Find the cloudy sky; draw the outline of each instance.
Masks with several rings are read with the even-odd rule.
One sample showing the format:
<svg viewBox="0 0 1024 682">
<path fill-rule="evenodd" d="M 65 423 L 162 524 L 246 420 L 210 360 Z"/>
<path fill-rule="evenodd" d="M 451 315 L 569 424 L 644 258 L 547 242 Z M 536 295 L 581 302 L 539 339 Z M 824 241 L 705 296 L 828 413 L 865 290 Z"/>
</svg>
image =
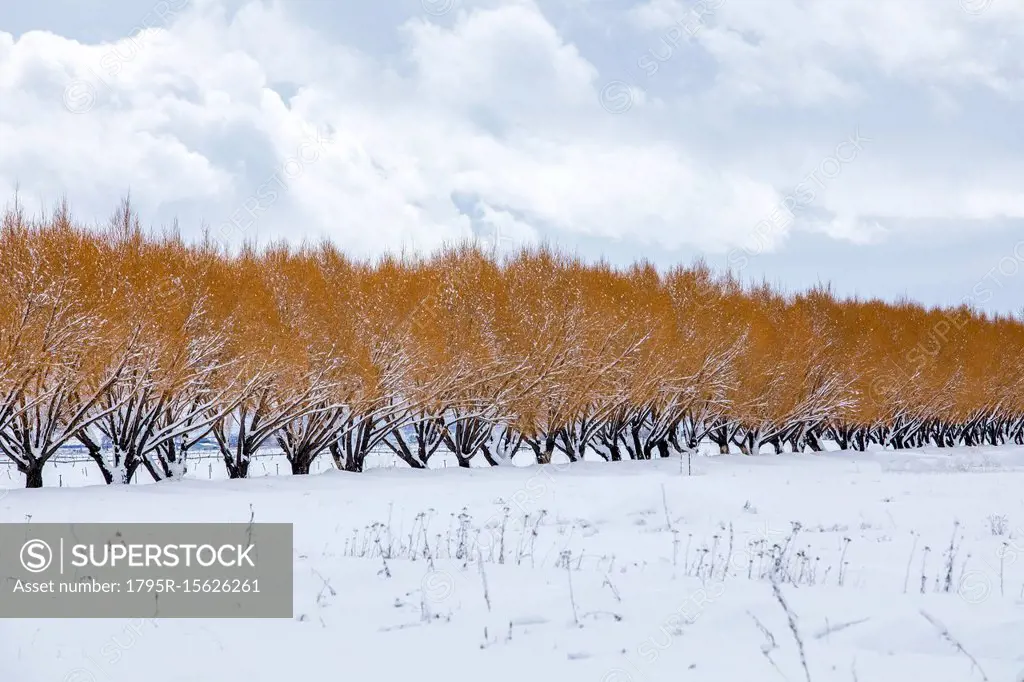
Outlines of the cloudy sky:
<svg viewBox="0 0 1024 682">
<path fill-rule="evenodd" d="M 625 264 L 644 257 L 663 267 L 703 255 L 711 265 L 795 290 L 828 280 L 840 293 L 947 304 L 967 301 L 984 308 L 1014 312 L 1024 306 L 1024 0 L 386 0 L 41 0 L 0 4 L 0 198 L 19 196 L 34 211 L 51 206 L 64 194 L 81 220 L 101 224 L 129 189 L 146 223 L 157 227 L 177 219 L 185 235 L 200 235 L 204 223 L 222 241 L 331 238 L 355 256 L 433 248 L 475 236 L 502 250 L 543 240 L 584 256 Z"/>
</svg>

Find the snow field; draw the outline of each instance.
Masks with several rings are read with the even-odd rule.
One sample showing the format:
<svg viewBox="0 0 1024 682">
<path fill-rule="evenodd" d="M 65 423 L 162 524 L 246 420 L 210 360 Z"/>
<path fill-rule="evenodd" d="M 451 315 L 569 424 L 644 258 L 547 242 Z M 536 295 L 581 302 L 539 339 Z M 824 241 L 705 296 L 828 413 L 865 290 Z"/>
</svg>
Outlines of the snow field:
<svg viewBox="0 0 1024 682">
<path fill-rule="evenodd" d="M 0 521 L 37 521 L 282 521 L 295 523 L 295 610 L 291 620 L 95 620 L 6 620 L 0 634 L 0 679 L 30 682 L 128 682 L 334 680 L 338 678 L 628 682 L 671 680 L 953 681 L 1024 680 L 1024 447 L 808 455 L 700 457 L 689 477 L 676 460 L 421 471 L 380 468 L 359 475 L 332 471 L 306 477 L 266 476 L 244 481 L 183 480 L 148 485 L 10 489 L 0 503 Z"/>
</svg>

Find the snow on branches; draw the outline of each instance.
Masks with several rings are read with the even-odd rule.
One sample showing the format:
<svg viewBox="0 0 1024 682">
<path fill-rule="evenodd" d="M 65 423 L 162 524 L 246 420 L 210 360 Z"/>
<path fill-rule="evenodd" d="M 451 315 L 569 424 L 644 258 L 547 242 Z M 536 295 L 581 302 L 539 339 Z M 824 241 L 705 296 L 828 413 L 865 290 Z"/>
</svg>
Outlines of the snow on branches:
<svg viewBox="0 0 1024 682">
<path fill-rule="evenodd" d="M 28 221 L 17 206 L 6 213 L 0 230 L 0 453 L 11 460 L 32 487 L 42 485 L 42 468 L 62 447 L 78 443 L 91 455 L 108 483 L 125 483 L 141 470 L 156 480 L 183 476 L 189 452 L 203 441 L 217 447 L 231 477 L 246 478 L 253 456 L 269 443 L 281 448 L 296 474 L 308 473 L 316 458 L 330 454 L 337 468 L 360 472 L 371 452 L 390 451 L 412 468 L 426 468 L 439 451 L 454 457 L 459 466 L 504 464 L 524 452 L 540 464 L 564 458 L 645 459 L 691 453 L 708 440 L 723 452 L 818 451 L 826 439 L 848 448 L 1024 443 L 1024 326 L 1017 319 L 987 315 L 969 308 L 929 309 L 909 303 L 840 300 L 824 287 L 793 296 L 717 274 L 701 263 L 659 272 L 646 263 L 623 269 L 583 262 L 548 249 L 523 250 L 500 261 L 472 247 L 449 248 L 427 259 L 389 257 L 374 263 L 352 261 L 328 243 L 294 248 L 282 245 L 227 254 L 208 241 L 190 245 L 174 233 L 144 234 L 127 200 L 104 232 L 76 227 L 64 205 L 44 219 Z"/>
</svg>

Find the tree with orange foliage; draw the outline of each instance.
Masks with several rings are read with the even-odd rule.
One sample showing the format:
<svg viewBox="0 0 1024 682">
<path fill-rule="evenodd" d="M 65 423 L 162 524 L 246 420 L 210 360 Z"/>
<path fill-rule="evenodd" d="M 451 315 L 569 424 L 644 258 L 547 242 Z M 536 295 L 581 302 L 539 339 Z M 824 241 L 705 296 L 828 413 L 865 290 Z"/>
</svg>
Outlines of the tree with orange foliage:
<svg viewBox="0 0 1024 682">
<path fill-rule="evenodd" d="M 86 295 L 92 309 L 101 310 L 116 332 L 127 334 L 136 351 L 122 369 L 122 379 L 101 396 L 93 408 L 103 416 L 76 434 L 98 463 L 107 483 L 128 483 L 141 465 L 156 481 L 185 475 L 187 454 L 246 393 L 246 389 L 238 390 L 239 377 L 230 375 L 229 369 L 238 359 L 227 356 L 224 323 L 211 320 L 207 310 L 209 281 L 198 275 L 206 270 L 195 265 L 205 259 L 209 265 L 216 262 L 211 251 L 187 247 L 176 234 L 168 234 L 160 241 L 146 239 L 129 201 L 125 201 L 113 218 L 113 229 L 107 234 L 100 253 L 104 269 L 101 290 Z"/>
<path fill-rule="evenodd" d="M 75 227 L 65 202 L 43 220 L 27 221 L 18 204 L 6 213 L 0 233 L 0 450 L 38 487 L 45 463 L 72 440 L 84 444 L 108 482 L 125 482 L 141 467 L 158 479 L 183 475 L 189 453 L 211 435 L 231 477 L 247 477 L 252 459 L 271 441 L 282 449 L 294 474 L 305 474 L 325 452 L 339 469 L 362 472 L 375 452 L 389 451 L 414 469 L 430 466 L 439 452 L 453 457 L 460 466 L 499 465 L 531 450 L 536 461 L 667 457 L 692 453 L 705 441 L 746 453 L 821 450 L 829 439 L 845 449 L 1024 443 L 1024 325 L 1020 319 L 987 315 L 969 308 L 930 309 L 908 302 L 840 300 L 825 286 L 791 297 L 765 284 L 747 287 L 727 273 L 716 277 L 703 262 L 662 273 L 644 262 L 625 269 L 584 262 L 547 248 L 525 250 L 500 260 L 473 247 L 449 248 L 427 259 L 384 258 L 374 263 L 352 261 L 328 243 L 222 252 L 208 239 L 191 245 L 173 231 L 145 235 L 127 199 L 105 233 Z"/>
<path fill-rule="evenodd" d="M 227 393 L 213 409 L 216 418 L 212 425 L 212 432 L 230 479 L 247 478 L 253 458 L 263 446 L 274 438 L 285 424 L 314 414 L 328 405 L 334 380 L 330 374 L 328 365 L 308 362 L 307 349 L 301 346 L 301 334 L 289 326 L 288 308 L 281 292 L 276 293 L 268 284 L 267 276 L 276 271 L 265 267 L 264 257 L 247 244 L 238 256 L 227 261 L 220 277 L 212 289 L 209 304 L 216 316 L 226 319 L 226 354 L 237 362 L 235 369 L 238 380 L 232 383 L 236 394 Z M 278 250 L 278 258 L 288 258 Z"/>
<path fill-rule="evenodd" d="M 50 230 L 41 231 L 25 223 L 19 214 L 7 214 L 0 236 L 0 271 L 13 273 L 2 282 L 9 298 L 21 301 L 22 308 L 16 334 L 22 366 L 14 370 L 14 389 L 4 400 L 7 417 L 0 430 L 0 451 L 26 476 L 26 487 L 43 487 L 43 466 L 80 432 L 104 417 L 115 405 L 100 407 L 101 402 L 123 379 L 123 370 L 138 351 L 130 338 L 126 343 L 110 337 L 103 318 L 88 309 L 80 278 L 83 274 L 72 256 L 89 251 L 89 237 L 71 227 L 66 214 L 60 207 L 54 217 Z"/>
</svg>

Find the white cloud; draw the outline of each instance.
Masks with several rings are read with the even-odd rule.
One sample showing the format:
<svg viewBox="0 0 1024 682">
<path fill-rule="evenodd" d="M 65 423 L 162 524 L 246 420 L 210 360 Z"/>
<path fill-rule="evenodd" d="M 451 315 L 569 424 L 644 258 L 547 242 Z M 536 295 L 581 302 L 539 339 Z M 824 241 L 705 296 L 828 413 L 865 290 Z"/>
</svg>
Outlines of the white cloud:
<svg viewBox="0 0 1024 682">
<path fill-rule="evenodd" d="M 817 226 L 821 232 L 835 239 L 843 240 L 855 244 L 875 244 L 880 242 L 885 236 L 888 230 L 876 221 L 864 220 L 845 215 L 837 215 L 836 217 Z"/>
<path fill-rule="evenodd" d="M 75 204 L 93 211 L 129 186 L 144 206 L 193 200 L 213 211 L 211 222 L 235 221 L 245 233 L 257 214 L 261 236 L 330 236 L 354 252 L 369 253 L 411 244 L 426 249 L 470 234 L 471 217 L 460 212 L 453 196 L 470 195 L 483 205 L 502 207 L 550 229 L 675 246 L 686 244 L 721 249 L 750 226 L 777 198 L 771 187 L 736 171 L 724 172 L 650 136 L 631 132 L 637 121 L 610 116 L 598 106 L 599 72 L 571 45 L 567 44 L 533 4 L 523 3 L 461 13 L 448 29 L 417 18 L 403 26 L 405 70 L 330 42 L 292 20 L 281 8 L 253 3 L 231 18 L 211 4 L 181 15 L 167 29 L 155 28 L 134 44 L 88 46 L 45 33 L 29 33 L 7 48 L 4 82 L 34 81 L 24 104 L 36 113 L 34 124 L 4 122 L 9 141 L 0 171 L 5 177 L 23 168 L 35 169 L 30 190 L 52 192 L 67 190 Z M 229 153 L 216 150 L 216 137 L 238 132 L 273 151 L 277 164 L 248 180 Z M 285 172 L 309 130 L 328 124 L 336 133 L 315 159 Z M 65 100 L 87 111 L 73 116 L 62 110 L 61 89 L 72 79 L 79 79 Z M 286 103 L 270 87 L 284 79 L 297 85 L 297 94 Z M 110 69 L 112 51 L 124 56 Z"/>
<path fill-rule="evenodd" d="M 533 226 L 517 218 L 508 211 L 497 209 L 483 202 L 478 202 L 477 209 L 481 215 L 481 222 L 483 226 L 480 236 L 481 243 L 487 248 L 503 252 L 516 245 L 536 245 L 539 241 L 539 233 Z"/>
<path fill-rule="evenodd" d="M 958 101 L 958 89 L 977 88 L 1008 101 L 1022 92 L 1020 6 L 998 0 L 979 15 L 967 15 L 957 4 L 918 0 L 872 6 L 852 0 L 774 0 L 682 2 L 650 0 L 631 11 L 632 25 L 661 34 L 698 8 L 706 23 L 693 39 L 713 62 L 711 89 L 653 92 L 643 80 L 618 93 L 631 108 L 619 116 L 604 111 L 598 101 L 610 77 L 532 1 L 473 3 L 438 20 L 422 13 L 395 27 L 398 50 L 372 54 L 334 40 L 281 3 L 251 1 L 231 13 L 217 0 L 206 0 L 152 22 L 143 34 L 111 44 L 84 44 L 48 33 L 0 34 L 0 192 L 10 192 L 18 181 L 26 200 L 69 195 L 77 214 L 104 218 L 128 188 L 147 216 L 184 213 L 196 228 L 201 217 L 233 237 L 329 237 L 360 256 L 408 246 L 427 249 L 494 228 L 527 244 L 551 234 L 672 249 L 689 247 L 717 252 L 748 243 L 759 225 L 779 208 L 788 186 L 808 172 L 803 160 L 821 158 L 820 134 L 804 133 L 806 111 L 860 107 L 874 96 L 880 79 L 920 85 L 930 101 Z M 814 197 L 815 218 L 798 217 L 795 225 L 858 244 L 885 240 L 905 219 L 952 218 L 975 221 L 1024 216 L 1023 168 L 990 149 L 959 174 L 932 162 L 942 149 L 921 150 L 889 139 L 874 144 Z M 792 221 L 772 233 L 768 248 L 784 247 Z M 729 149 L 732 137 L 747 140 L 745 148 Z"/>
<path fill-rule="evenodd" d="M 699 19 L 703 27 L 688 32 L 719 63 L 718 89 L 722 100 L 756 101 L 777 104 L 819 104 L 863 95 L 859 82 L 865 71 L 906 82 L 961 87 L 981 86 L 1003 94 L 1024 95 L 1024 75 L 1019 62 L 1020 39 L 1024 37 L 1024 4 L 1002 0 L 968 0 L 958 1 L 910 0 L 872 4 L 857 0 L 831 0 L 815 2 L 792 0 L 646 0 L 629 13 L 636 26 L 664 34 L 671 26 L 693 26 Z"/>
</svg>

